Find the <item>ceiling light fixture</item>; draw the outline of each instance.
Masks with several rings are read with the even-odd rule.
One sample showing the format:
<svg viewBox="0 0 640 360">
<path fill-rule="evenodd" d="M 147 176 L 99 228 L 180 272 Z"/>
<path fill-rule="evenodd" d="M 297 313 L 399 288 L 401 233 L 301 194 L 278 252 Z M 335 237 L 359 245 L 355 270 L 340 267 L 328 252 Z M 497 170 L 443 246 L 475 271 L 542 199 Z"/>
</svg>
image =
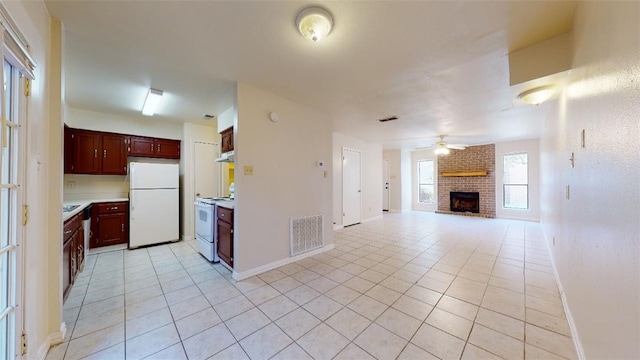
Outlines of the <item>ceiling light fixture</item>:
<svg viewBox="0 0 640 360">
<path fill-rule="evenodd" d="M 447 155 L 451 152 L 450 151 L 446 146 L 446 144 L 442 143 L 438 143 L 436 148 L 433 152 L 437 155 Z"/>
<path fill-rule="evenodd" d="M 153 116 L 158 105 L 163 95 L 163 91 L 151 88 L 150 88 L 144 103 L 142 111 L 142 114 L 146 116 Z"/>
<path fill-rule="evenodd" d="M 555 87 L 551 85 L 544 86 L 538 87 L 525 91 L 518 95 L 518 98 L 529 104 L 538 105 L 549 99 L 553 95 L 555 91 Z"/>
<path fill-rule="evenodd" d="M 333 23 L 333 19 L 330 13 L 321 7 L 313 6 L 304 9 L 296 16 L 296 25 L 302 36 L 315 42 L 327 36 L 332 29 Z"/>
</svg>

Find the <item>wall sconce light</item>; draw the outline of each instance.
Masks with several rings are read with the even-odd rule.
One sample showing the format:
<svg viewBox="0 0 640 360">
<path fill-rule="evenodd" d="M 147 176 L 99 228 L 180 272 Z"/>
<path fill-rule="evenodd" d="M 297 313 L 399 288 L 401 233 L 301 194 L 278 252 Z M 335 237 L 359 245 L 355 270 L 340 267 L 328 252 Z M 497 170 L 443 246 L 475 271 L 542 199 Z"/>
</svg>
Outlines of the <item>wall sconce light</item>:
<svg viewBox="0 0 640 360">
<path fill-rule="evenodd" d="M 518 95 L 518 98 L 529 104 L 538 105 L 549 99 L 553 95 L 555 91 L 555 87 L 551 85 L 546 85 L 548 86 L 543 86 L 534 88 L 523 92 Z"/>
<path fill-rule="evenodd" d="M 332 29 L 333 21 L 331 14 L 326 10 L 320 7 L 314 6 L 303 9 L 297 16 L 296 25 L 302 36 L 315 42 L 327 36 Z"/>
<path fill-rule="evenodd" d="M 146 116 L 153 116 L 158 105 L 163 95 L 163 91 L 151 88 L 150 88 L 144 103 L 144 105 L 142 110 L 142 114 Z"/>
</svg>

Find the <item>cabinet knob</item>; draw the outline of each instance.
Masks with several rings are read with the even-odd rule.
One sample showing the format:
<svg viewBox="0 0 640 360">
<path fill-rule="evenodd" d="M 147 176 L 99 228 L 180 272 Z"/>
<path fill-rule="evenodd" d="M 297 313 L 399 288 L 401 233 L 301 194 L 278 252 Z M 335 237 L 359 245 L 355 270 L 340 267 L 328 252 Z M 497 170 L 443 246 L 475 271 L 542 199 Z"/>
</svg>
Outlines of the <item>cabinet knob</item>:
<svg viewBox="0 0 640 360">
<path fill-rule="evenodd" d="M 107 149 L 104 149 L 103 152 L 104 153 L 103 156 L 105 158 L 107 158 Z"/>
<path fill-rule="evenodd" d="M 97 149 L 94 149 L 94 157 L 98 158 L 97 157 Z"/>
</svg>

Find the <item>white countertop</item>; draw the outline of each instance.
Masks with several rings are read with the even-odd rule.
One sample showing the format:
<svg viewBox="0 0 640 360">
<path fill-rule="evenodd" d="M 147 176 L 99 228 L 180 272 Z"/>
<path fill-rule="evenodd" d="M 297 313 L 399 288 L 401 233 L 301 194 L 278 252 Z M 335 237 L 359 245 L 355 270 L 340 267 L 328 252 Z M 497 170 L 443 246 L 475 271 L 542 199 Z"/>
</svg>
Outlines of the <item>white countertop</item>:
<svg viewBox="0 0 640 360">
<path fill-rule="evenodd" d="M 234 209 L 235 203 L 235 201 L 231 200 L 215 200 L 215 204 L 218 206 L 223 207 L 229 209 Z"/>
<path fill-rule="evenodd" d="M 129 201 L 128 198 L 105 198 L 101 199 L 90 199 L 69 201 L 63 203 L 63 206 L 72 205 L 80 205 L 72 211 L 68 212 L 63 212 L 62 217 L 63 222 L 71 218 L 82 211 L 88 206 L 95 203 L 114 202 L 118 202 Z"/>
</svg>

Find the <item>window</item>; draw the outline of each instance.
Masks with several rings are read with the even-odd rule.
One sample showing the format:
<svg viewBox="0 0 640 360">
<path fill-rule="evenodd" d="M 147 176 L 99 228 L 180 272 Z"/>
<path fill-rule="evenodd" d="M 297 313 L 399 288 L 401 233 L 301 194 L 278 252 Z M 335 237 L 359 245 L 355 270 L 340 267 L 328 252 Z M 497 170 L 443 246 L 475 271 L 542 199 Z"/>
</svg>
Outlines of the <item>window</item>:
<svg viewBox="0 0 640 360">
<path fill-rule="evenodd" d="M 509 154 L 503 156 L 503 207 L 507 209 L 529 209 L 528 194 L 528 157 L 527 153 L 521 153 L 519 154 Z"/>
<path fill-rule="evenodd" d="M 418 172 L 419 194 L 419 203 L 434 204 L 435 202 L 435 197 L 434 174 L 434 160 L 418 160 Z"/>
</svg>

